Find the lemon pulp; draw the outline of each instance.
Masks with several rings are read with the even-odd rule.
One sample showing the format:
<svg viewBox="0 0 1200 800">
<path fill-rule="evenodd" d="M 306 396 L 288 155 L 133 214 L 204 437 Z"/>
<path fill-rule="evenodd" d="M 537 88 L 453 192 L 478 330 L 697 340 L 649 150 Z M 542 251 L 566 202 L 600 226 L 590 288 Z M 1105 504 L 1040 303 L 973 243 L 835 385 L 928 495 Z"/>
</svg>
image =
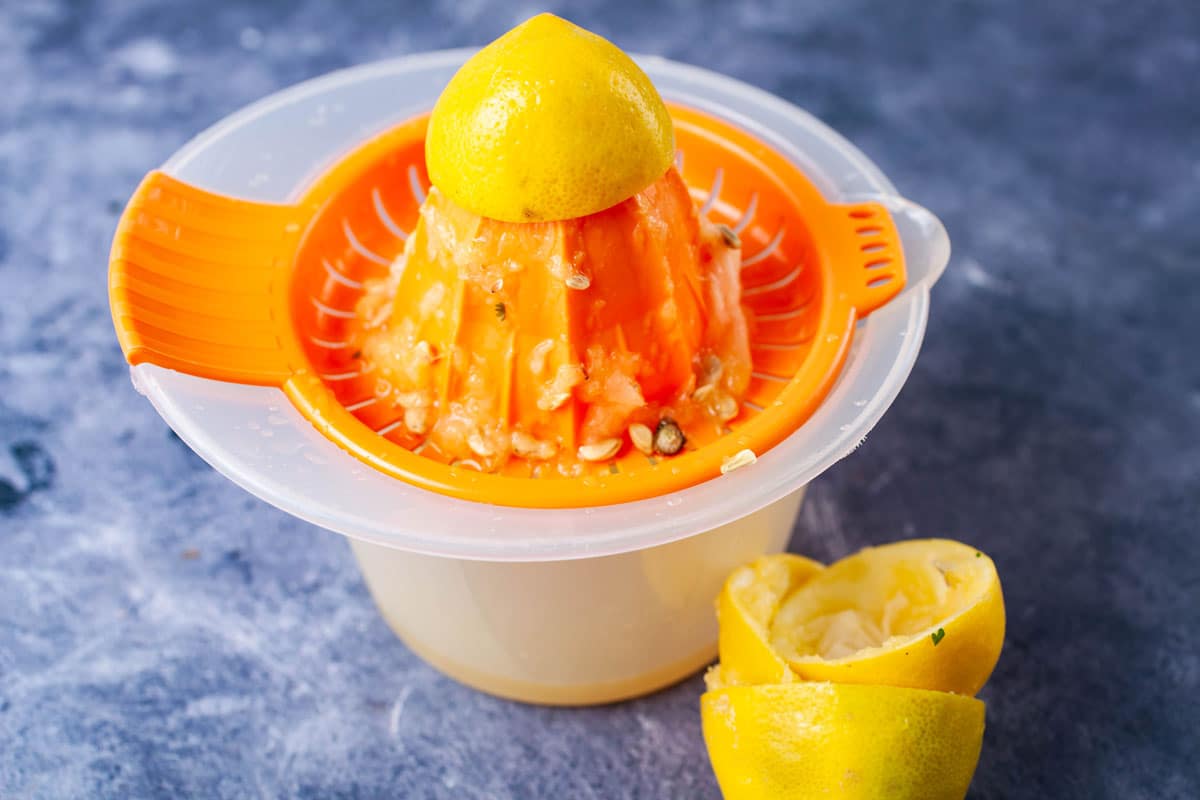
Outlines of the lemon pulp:
<svg viewBox="0 0 1200 800">
<path fill-rule="evenodd" d="M 935 635 L 938 626 L 978 601 L 988 589 L 992 572 L 974 549 L 954 543 L 944 543 L 874 548 L 837 563 L 786 597 L 773 617 L 770 634 L 772 646 L 787 660 L 819 659 L 828 660 L 844 659 L 869 649 L 889 647 L 918 636 Z"/>
</svg>

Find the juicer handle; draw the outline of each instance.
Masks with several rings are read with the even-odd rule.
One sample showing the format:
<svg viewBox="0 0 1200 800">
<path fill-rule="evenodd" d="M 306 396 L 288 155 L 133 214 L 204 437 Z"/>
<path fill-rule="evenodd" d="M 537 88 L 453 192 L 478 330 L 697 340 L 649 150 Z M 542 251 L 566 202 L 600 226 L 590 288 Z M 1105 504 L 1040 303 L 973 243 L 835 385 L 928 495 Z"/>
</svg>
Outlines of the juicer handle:
<svg viewBox="0 0 1200 800">
<path fill-rule="evenodd" d="M 238 383 L 281 386 L 303 361 L 288 324 L 287 297 L 289 269 L 305 223 L 299 207 L 253 202 L 210 193 L 156 170 L 145 177 L 123 213 L 114 238 L 109 265 L 109 295 L 115 328 L 124 353 L 130 365 L 148 362 L 191 375 Z"/>
<path fill-rule="evenodd" d="M 859 317 L 864 317 L 893 299 L 904 288 L 907 278 L 905 253 L 897 227 L 887 208 L 879 202 L 861 202 L 850 204 L 829 205 L 822 234 L 828 237 L 838 290 L 845 294 Z"/>
</svg>

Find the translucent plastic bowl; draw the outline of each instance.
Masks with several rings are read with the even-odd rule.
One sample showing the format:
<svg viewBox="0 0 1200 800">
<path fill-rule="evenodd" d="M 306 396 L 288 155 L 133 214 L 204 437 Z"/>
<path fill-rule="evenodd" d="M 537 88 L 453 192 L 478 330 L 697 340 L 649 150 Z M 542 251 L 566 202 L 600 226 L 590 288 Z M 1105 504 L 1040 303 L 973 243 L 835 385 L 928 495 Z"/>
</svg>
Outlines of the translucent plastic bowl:
<svg viewBox="0 0 1200 800">
<path fill-rule="evenodd" d="M 929 290 L 949 259 L 946 231 L 932 214 L 904 199 L 866 157 L 818 120 L 771 95 L 708 71 L 655 58 L 638 58 L 664 96 L 728 120 L 758 137 L 799 166 L 831 202 L 883 202 L 896 220 L 907 264 L 908 282 L 904 292 L 860 323 L 852 350 L 836 386 L 810 420 L 748 467 L 672 494 L 630 503 L 582 509 L 538 509 L 491 506 L 433 494 L 373 470 L 335 446 L 299 414 L 279 388 L 222 383 L 142 363 L 131 370 L 134 383 L 184 441 L 218 470 L 259 497 L 305 520 L 347 535 L 372 595 L 389 624 L 411 648 L 444 672 L 484 691 L 531 702 L 581 705 L 635 696 L 675 682 L 711 660 L 716 646 L 712 601 L 729 570 L 759 555 L 785 549 L 807 483 L 857 446 L 897 395 L 916 358 L 928 313 Z M 473 50 L 455 50 L 382 62 L 340 72 L 293 87 L 238 112 L 194 139 L 162 166 L 166 173 L 204 189 L 265 202 L 286 202 L 345 152 L 365 138 L 431 107 L 444 84 Z"/>
</svg>

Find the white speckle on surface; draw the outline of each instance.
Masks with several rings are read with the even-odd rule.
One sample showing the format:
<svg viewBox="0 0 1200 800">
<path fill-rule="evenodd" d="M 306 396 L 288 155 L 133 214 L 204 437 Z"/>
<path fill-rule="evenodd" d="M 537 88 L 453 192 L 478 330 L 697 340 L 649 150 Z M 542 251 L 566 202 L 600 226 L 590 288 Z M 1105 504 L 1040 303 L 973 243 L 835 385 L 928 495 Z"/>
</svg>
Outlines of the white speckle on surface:
<svg viewBox="0 0 1200 800">
<path fill-rule="evenodd" d="M 0 481 L 4 481 L 18 491 L 23 492 L 29 489 L 30 480 L 20 468 L 9 448 L 0 448 Z"/>
<path fill-rule="evenodd" d="M 1155 228 L 1160 227 L 1167 221 L 1167 213 L 1162 207 L 1154 205 L 1149 205 L 1140 209 L 1137 214 L 1138 221 L 1142 226 Z"/>
<path fill-rule="evenodd" d="M 891 483 L 894 477 L 894 473 L 890 470 L 884 470 L 871 481 L 867 488 L 868 494 L 872 496 L 878 495 L 883 489 Z"/>
<path fill-rule="evenodd" d="M 965 258 L 961 268 L 961 273 L 966 281 L 974 287 L 987 291 L 997 293 L 1008 293 L 1012 290 L 1007 283 L 989 273 L 979 262 L 971 258 Z"/>
<path fill-rule="evenodd" d="M 242 712 L 251 705 L 250 700 L 246 697 L 242 697 L 223 695 L 214 695 L 201 698 L 188 702 L 183 712 L 185 717 L 218 716 L 225 716 Z"/>
<path fill-rule="evenodd" d="M 239 36 L 239 43 L 243 49 L 250 51 L 258 50 L 262 46 L 264 39 L 264 35 L 258 28 L 251 26 L 247 26 L 240 31 Z"/>
<path fill-rule="evenodd" d="M 149 80 L 166 78 L 178 72 L 178 60 L 173 49 L 163 40 L 155 38 L 142 38 L 134 41 L 117 51 L 115 55 L 116 62 L 130 70 L 139 78 Z"/>
<path fill-rule="evenodd" d="M 319 34 L 307 34 L 302 36 L 297 44 L 299 52 L 309 55 L 314 54 L 323 50 L 325 45 L 324 40 Z"/>
<path fill-rule="evenodd" d="M 413 690 L 411 686 L 405 686 L 400 692 L 390 711 L 388 727 L 389 734 L 394 740 L 399 734 L 401 717 L 403 713 L 405 703 L 411 694 Z"/>
<path fill-rule="evenodd" d="M 636 719 L 644 737 L 648 740 L 648 744 L 653 745 L 661 738 L 663 731 L 660 723 L 652 717 L 643 713 L 637 713 Z"/>
<path fill-rule="evenodd" d="M 851 549 L 842 517 L 841 508 L 836 499 L 826 489 L 824 484 L 817 482 L 812 485 L 801 508 L 801 525 L 805 530 L 815 532 L 819 535 L 819 541 L 809 542 L 812 551 L 805 554 L 820 560 L 832 561 L 849 553 Z"/>
<path fill-rule="evenodd" d="M 130 109 L 139 107 L 145 102 L 146 92 L 142 87 L 135 85 L 130 85 L 121 89 L 116 98 L 118 105 L 126 109 Z"/>
<path fill-rule="evenodd" d="M 43 380 L 52 375 L 60 366 L 61 359 L 55 354 L 51 353 L 30 352 L 17 354 L 6 358 L 5 365 L 15 378 L 19 380 Z"/>
</svg>

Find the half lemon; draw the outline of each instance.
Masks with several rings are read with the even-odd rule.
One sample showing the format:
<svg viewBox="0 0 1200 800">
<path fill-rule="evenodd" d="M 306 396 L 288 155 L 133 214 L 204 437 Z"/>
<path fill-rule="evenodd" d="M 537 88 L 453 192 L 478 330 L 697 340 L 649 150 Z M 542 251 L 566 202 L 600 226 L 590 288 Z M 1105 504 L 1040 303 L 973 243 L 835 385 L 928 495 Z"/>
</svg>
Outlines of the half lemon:
<svg viewBox="0 0 1200 800">
<path fill-rule="evenodd" d="M 962 800 L 970 784 L 981 749 L 984 726 L 984 704 L 976 699 L 948 693 L 883 686 L 803 682 L 769 686 L 738 686 L 707 692 L 701 702 L 703 732 L 717 780 L 726 800 L 804 800 L 827 797 L 848 800 Z"/>
</svg>

